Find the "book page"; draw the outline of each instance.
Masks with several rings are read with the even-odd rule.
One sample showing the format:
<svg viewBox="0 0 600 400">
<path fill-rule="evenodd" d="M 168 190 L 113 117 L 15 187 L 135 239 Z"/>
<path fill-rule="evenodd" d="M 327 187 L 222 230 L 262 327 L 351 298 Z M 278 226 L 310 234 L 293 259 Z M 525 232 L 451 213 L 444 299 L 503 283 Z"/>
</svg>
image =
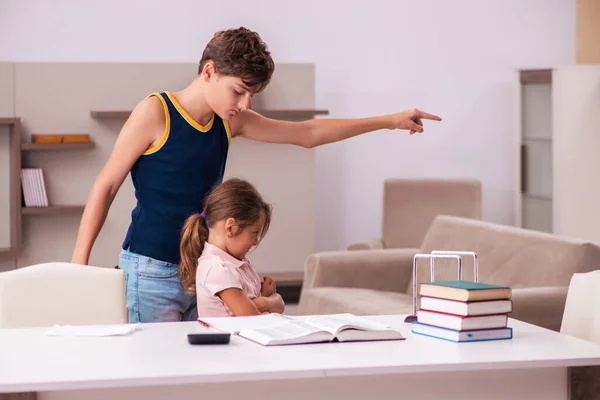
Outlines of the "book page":
<svg viewBox="0 0 600 400">
<path fill-rule="evenodd" d="M 299 320 L 288 320 L 287 322 L 266 328 L 250 329 L 243 329 L 239 332 L 239 336 L 243 337 L 264 345 L 270 345 L 319 342 L 332 341 L 334 336 L 330 333 Z"/>
<path fill-rule="evenodd" d="M 292 339 L 323 331 L 323 330 L 301 321 L 291 320 L 280 324 L 266 328 L 253 329 L 253 330 L 273 339 Z M 240 333 L 241 335 L 244 331 L 243 329 Z"/>
<path fill-rule="evenodd" d="M 342 330 L 347 329 L 355 329 L 371 331 L 389 330 L 390 328 L 376 322 L 350 314 L 334 314 L 332 315 L 324 315 L 310 316 L 305 319 L 306 323 L 327 331 L 335 335 Z"/>
<path fill-rule="evenodd" d="M 234 334 L 236 334 L 243 329 L 254 329 L 265 328 L 288 322 L 289 320 L 285 317 L 279 314 L 265 314 L 263 315 L 251 316 L 233 317 L 198 318 L 198 320 L 203 322 L 216 329 Z"/>
</svg>

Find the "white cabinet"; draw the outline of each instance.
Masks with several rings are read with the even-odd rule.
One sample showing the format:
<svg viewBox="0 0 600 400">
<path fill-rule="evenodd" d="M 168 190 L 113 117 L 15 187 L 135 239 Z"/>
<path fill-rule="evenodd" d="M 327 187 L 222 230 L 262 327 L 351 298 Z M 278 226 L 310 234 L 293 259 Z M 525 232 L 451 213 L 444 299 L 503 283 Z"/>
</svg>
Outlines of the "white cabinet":
<svg viewBox="0 0 600 400">
<path fill-rule="evenodd" d="M 519 153 L 517 170 L 516 225 L 529 228 L 600 242 L 600 65 L 577 65 L 544 70 L 519 71 L 517 149 Z"/>
</svg>

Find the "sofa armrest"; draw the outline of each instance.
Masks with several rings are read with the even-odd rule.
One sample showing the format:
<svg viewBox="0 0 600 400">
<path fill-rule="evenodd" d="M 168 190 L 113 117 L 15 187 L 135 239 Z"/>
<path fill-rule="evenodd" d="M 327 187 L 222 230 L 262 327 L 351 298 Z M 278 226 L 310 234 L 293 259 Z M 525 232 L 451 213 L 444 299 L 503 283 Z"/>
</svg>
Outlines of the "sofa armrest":
<svg viewBox="0 0 600 400">
<path fill-rule="evenodd" d="M 309 256 L 305 264 L 305 278 L 302 290 L 318 287 L 335 287 L 362 288 L 388 291 L 405 292 L 412 276 L 412 269 L 413 257 L 421 250 L 412 248 L 406 249 L 392 249 L 320 252 Z"/>
<path fill-rule="evenodd" d="M 371 240 L 367 240 L 350 244 L 347 248 L 347 250 L 364 250 L 383 249 L 384 247 L 382 240 L 378 239 L 369 239 Z"/>
<path fill-rule="evenodd" d="M 518 288 L 512 290 L 513 311 L 509 317 L 552 330 L 559 331 L 564 311 L 568 288 L 568 286 L 562 286 L 558 287 L 548 287 Z"/>
</svg>

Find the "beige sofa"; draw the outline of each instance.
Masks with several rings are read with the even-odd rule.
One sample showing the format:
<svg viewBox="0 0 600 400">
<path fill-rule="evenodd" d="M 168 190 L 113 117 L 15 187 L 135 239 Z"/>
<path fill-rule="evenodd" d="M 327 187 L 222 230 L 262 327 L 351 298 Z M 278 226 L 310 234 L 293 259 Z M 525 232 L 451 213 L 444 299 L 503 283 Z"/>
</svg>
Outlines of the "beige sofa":
<svg viewBox="0 0 600 400">
<path fill-rule="evenodd" d="M 359 315 L 388 314 L 410 314 L 412 310 L 412 274 L 413 256 L 417 253 L 430 253 L 435 250 L 475 251 L 479 260 L 479 282 L 507 285 L 513 288 L 513 298 L 514 310 L 511 317 L 558 331 L 560 327 L 569 283 L 573 274 L 590 271 L 600 268 L 600 247 L 585 241 L 470 219 L 448 216 L 437 216 L 433 222 L 424 239 L 420 248 L 343 251 L 317 253 L 308 258 L 305 267 L 305 277 L 299 304 L 299 312 L 303 314 L 325 314 L 349 312 Z M 456 262 L 444 260 L 436 263 L 436 280 L 456 279 Z M 425 260 L 418 265 L 418 280 L 429 280 L 429 263 Z M 463 279 L 472 279 L 472 259 L 465 257 L 463 261 Z"/>
<path fill-rule="evenodd" d="M 393 248 L 419 247 L 430 225 L 437 215 L 448 215 L 481 220 L 482 198 L 481 181 L 473 179 L 395 179 L 385 179 L 383 187 L 383 205 L 381 238 L 368 239 L 348 245 L 348 250 L 359 250 Z"/>
</svg>

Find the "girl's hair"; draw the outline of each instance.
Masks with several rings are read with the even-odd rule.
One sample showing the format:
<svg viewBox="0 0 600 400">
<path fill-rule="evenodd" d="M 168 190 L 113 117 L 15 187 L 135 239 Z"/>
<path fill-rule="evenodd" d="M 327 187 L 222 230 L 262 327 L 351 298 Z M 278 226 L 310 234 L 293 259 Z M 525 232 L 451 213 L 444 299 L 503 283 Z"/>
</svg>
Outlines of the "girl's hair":
<svg viewBox="0 0 600 400">
<path fill-rule="evenodd" d="M 205 218 L 207 228 L 213 227 L 217 222 L 234 218 L 237 224 L 237 228 L 233 235 L 239 234 L 243 229 L 256 223 L 264 215 L 264 224 L 259 235 L 261 241 L 270 226 L 272 207 L 265 202 L 253 185 L 241 179 L 233 178 L 225 181 L 211 190 L 206 198 L 203 213 L 193 214 L 187 218 L 182 229 L 180 245 L 180 263 L 178 271 L 183 289 L 190 292 L 194 292 L 196 288 L 195 281 L 198 260 L 204 248 L 204 244 L 208 238 L 208 232 L 202 222 Z"/>
</svg>

